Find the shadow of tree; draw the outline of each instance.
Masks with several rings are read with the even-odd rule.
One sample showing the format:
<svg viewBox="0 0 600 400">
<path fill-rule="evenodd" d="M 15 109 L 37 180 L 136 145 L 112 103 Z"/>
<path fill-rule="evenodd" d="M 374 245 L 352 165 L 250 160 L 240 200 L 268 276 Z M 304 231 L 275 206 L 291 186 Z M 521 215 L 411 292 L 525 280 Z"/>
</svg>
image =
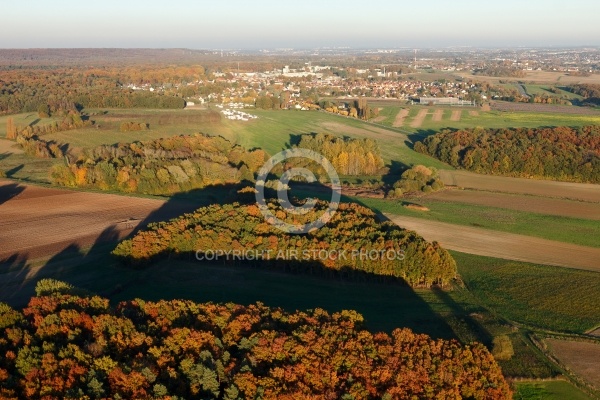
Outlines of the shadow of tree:
<svg viewBox="0 0 600 400">
<path fill-rule="evenodd" d="M 8 201 L 15 197 L 21 193 L 25 190 L 25 186 L 15 183 L 4 182 L 4 183 L 0 182 L 0 205 L 7 201 Z"/>
<path fill-rule="evenodd" d="M 17 166 L 5 171 L 5 175 L 9 178 L 11 178 L 18 172 L 24 168 L 24 164 L 21 164 Z"/>
</svg>

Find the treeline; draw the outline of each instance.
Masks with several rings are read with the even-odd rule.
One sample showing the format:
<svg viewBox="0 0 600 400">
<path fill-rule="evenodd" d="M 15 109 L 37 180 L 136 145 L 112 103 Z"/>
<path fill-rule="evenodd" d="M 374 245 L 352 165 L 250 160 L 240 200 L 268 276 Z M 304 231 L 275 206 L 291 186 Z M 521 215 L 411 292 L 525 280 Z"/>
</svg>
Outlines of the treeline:
<svg viewBox="0 0 600 400">
<path fill-rule="evenodd" d="M 598 105 L 600 105 L 600 85 L 596 84 L 577 84 L 575 85 L 569 85 L 566 89 L 585 98 L 586 102 Z"/>
<path fill-rule="evenodd" d="M 387 192 L 387 197 L 393 198 L 400 197 L 405 194 L 420 192 L 427 193 L 438 191 L 444 188 L 444 183 L 442 182 L 436 169 L 427 167 L 422 165 L 416 165 L 402 173 L 401 177 L 398 181 L 394 183 L 392 189 Z"/>
<path fill-rule="evenodd" d="M 122 122 L 120 126 L 120 131 L 123 132 L 140 131 L 144 131 L 149 129 L 149 125 L 148 123 L 128 122 Z"/>
<path fill-rule="evenodd" d="M 365 274 L 395 277 L 403 280 L 412 286 L 430 287 L 435 284 L 446 285 L 457 275 L 456 263 L 449 253 L 436 242 L 429 243 L 412 231 L 404 230 L 390 222 L 380 223 L 371 209 L 352 203 L 340 203 L 337 211 L 326 225 L 305 235 L 288 234 L 266 221 L 256 203 L 244 204 L 237 203 L 205 207 L 170 221 L 149 225 L 147 230 L 138 232 L 136 236 L 119 244 L 113 254 L 135 264 L 143 264 L 154 258 L 168 254 L 190 254 L 233 250 L 263 254 L 260 260 L 238 260 L 257 264 L 258 266 L 330 276 L 336 274 L 361 276 Z M 290 214 L 278 202 L 268 200 L 267 204 L 272 214 L 281 220 L 297 225 L 315 221 L 327 211 L 328 203 L 319 200 L 314 209 L 303 215 Z M 298 257 L 294 258 L 292 253 L 297 251 Z M 238 261 L 229 259 L 233 264 Z"/>
<path fill-rule="evenodd" d="M 384 165 L 377 142 L 371 139 L 357 139 L 345 138 L 324 134 L 310 134 L 301 136 L 298 147 L 308 149 L 321 154 L 333 165 L 339 175 L 375 175 Z"/>
<path fill-rule="evenodd" d="M 54 121 L 49 124 L 41 125 L 29 125 L 24 128 L 15 126 L 13 118 L 8 118 L 6 127 L 7 131 L 6 135 L 7 139 L 16 139 L 16 142 L 23 148 L 24 152 L 30 155 L 41 158 L 59 158 L 65 155 L 59 144 L 54 141 L 47 141 L 39 136 L 73 129 L 77 129 L 92 125 L 91 121 L 82 119 L 80 114 L 76 111 L 70 111 L 61 122 Z"/>
<path fill-rule="evenodd" d="M 474 75 L 478 75 L 500 77 L 513 77 L 522 78 L 526 76 L 526 72 L 521 69 L 505 66 L 489 66 L 484 68 L 474 70 Z"/>
<path fill-rule="evenodd" d="M 160 195 L 168 194 L 200 188 L 210 185 L 230 183 L 237 183 L 245 179 L 253 180 L 255 171 L 264 163 L 266 154 L 261 150 L 247 151 L 221 137 L 211 137 L 200 134 L 189 136 L 179 136 L 148 141 L 111 145 L 105 145 L 89 150 L 85 150 L 82 156 L 66 165 L 55 166 L 51 174 L 53 183 L 64 186 L 90 187 L 102 189 Z"/>
<path fill-rule="evenodd" d="M 592 183 L 600 183 L 600 126 L 587 126 L 577 128 L 565 127 L 543 128 L 518 128 L 486 129 L 479 128 L 455 131 L 447 130 L 435 135 L 427 137 L 424 141 L 415 143 L 415 150 L 421 153 L 430 155 L 455 167 L 482 173 L 521 177 Z"/>
<path fill-rule="evenodd" d="M 319 102 L 319 107 L 327 112 L 360 119 L 367 120 L 377 117 L 380 111 L 376 108 L 370 108 L 366 99 L 361 97 L 361 98 L 354 100 L 348 104 L 345 103 L 341 106 L 336 105 L 328 100 L 323 100 Z"/>
<path fill-rule="evenodd" d="M 47 115 L 53 115 L 59 112 L 85 108 L 152 108 L 179 109 L 185 107 L 185 100 L 174 93 L 159 93 L 147 91 L 134 91 L 125 87 L 123 83 L 145 81 L 142 77 L 126 74 L 120 70 L 98 70 L 86 68 L 64 69 L 43 70 L 27 69 L 4 71 L 0 84 L 0 114 L 8 114 L 26 112 L 37 112 L 43 109 Z M 171 79 L 182 79 L 171 75 Z"/>
<path fill-rule="evenodd" d="M 290 313 L 260 304 L 250 305 L 199 303 L 179 300 L 152 302 L 137 300 L 122 302 L 113 308 L 107 299 L 96 296 L 82 297 L 72 294 L 68 284 L 42 282 L 44 287 L 55 286 L 55 290 L 36 290 L 39 294 L 20 312 L 0 302 L 0 397 L 8 400 L 28 398 L 49 399 L 225 399 L 388 399 L 436 398 L 511 399 L 512 393 L 495 360 L 484 346 L 477 343 L 463 346 L 453 340 L 435 340 L 407 329 L 396 329 L 391 334 L 381 333 L 373 334 L 363 328 L 363 317 L 353 310 L 329 314 L 322 309 Z"/>
</svg>

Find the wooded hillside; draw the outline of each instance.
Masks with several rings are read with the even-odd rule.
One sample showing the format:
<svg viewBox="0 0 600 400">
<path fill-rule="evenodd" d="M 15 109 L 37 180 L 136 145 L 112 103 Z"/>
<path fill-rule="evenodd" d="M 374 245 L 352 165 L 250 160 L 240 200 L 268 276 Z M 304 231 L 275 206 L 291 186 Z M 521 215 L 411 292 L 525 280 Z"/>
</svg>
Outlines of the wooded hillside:
<svg viewBox="0 0 600 400">
<path fill-rule="evenodd" d="M 577 128 L 566 127 L 540 128 L 484 129 L 480 128 L 451 131 L 447 130 L 435 135 L 427 137 L 424 141 L 415 143 L 415 150 L 434 157 L 455 167 L 482 173 L 520 177 L 592 183 L 600 183 L 600 126 L 586 126 Z"/>
<path fill-rule="evenodd" d="M 116 398 L 147 399 L 251 399 L 367 399 L 462 398 L 499 400 L 511 398 L 511 393 L 498 365 L 482 344 L 462 346 L 457 341 L 435 340 L 406 329 L 397 329 L 390 335 L 383 333 L 372 334 L 362 328 L 363 318 L 353 310 L 330 314 L 320 309 L 291 313 L 259 304 L 244 306 L 232 304 L 199 304 L 188 301 L 161 301 L 156 303 L 139 300 L 123 302 L 112 308 L 106 298 L 72 296 L 69 286 L 50 281 L 38 285 L 39 297 L 32 298 L 25 309 L 17 311 L 0 302 L 0 398 L 7 399 L 37 398 L 42 399 Z"/>
<path fill-rule="evenodd" d="M 252 261 L 261 267 L 273 267 L 284 270 L 301 271 L 331 275 L 328 271 L 346 274 L 370 274 L 401 278 L 413 286 L 430 286 L 434 284 L 446 284 L 456 276 L 456 263 L 449 253 L 437 243 L 429 243 L 413 231 L 407 231 L 390 222 L 380 223 L 371 209 L 352 203 L 340 203 L 338 210 L 326 225 L 305 235 L 296 235 L 285 233 L 266 221 L 255 203 L 245 204 L 234 203 L 206 207 L 167 222 L 152 224 L 132 238 L 121 242 L 113 253 L 134 263 L 144 262 L 160 255 L 190 254 L 231 250 L 261 252 L 269 257 Z M 279 219 L 290 223 L 299 224 L 317 220 L 327 209 L 328 203 L 319 200 L 313 210 L 303 215 L 288 213 L 278 202 L 268 200 L 269 210 Z M 288 256 L 292 250 L 298 252 L 296 259 Z M 229 257 L 229 263 L 244 263 Z"/>
</svg>

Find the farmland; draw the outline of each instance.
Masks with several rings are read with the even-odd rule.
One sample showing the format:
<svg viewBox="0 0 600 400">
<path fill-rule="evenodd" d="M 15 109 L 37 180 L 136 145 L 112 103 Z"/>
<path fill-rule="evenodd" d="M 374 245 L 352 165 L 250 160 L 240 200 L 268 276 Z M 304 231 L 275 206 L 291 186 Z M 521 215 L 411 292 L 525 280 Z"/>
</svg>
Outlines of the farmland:
<svg viewBox="0 0 600 400">
<path fill-rule="evenodd" d="M 540 400 L 562 400 L 566 399 L 575 400 L 591 400 L 592 398 L 568 382 L 561 380 L 556 381 L 538 382 L 522 382 L 516 383 L 516 391 L 513 399 Z"/>
<path fill-rule="evenodd" d="M 48 182 L 48 169 L 65 160 L 34 158 L 25 154 L 12 142 L 0 139 L 0 171 L 13 180 L 0 181 L 0 280 L 0 300 L 22 306 L 32 294 L 35 281 L 49 276 L 110 298 L 112 303 L 137 298 L 148 300 L 175 299 L 252 304 L 258 301 L 290 311 L 320 308 L 333 312 L 351 308 L 363 314 L 370 331 L 389 331 L 401 325 L 436 338 L 455 338 L 466 344 L 476 340 L 493 349 L 493 339 L 506 336 L 516 355 L 499 362 L 507 376 L 526 378 L 556 378 L 561 372 L 532 343 L 531 335 L 550 330 L 586 338 L 599 324 L 600 272 L 600 190 L 598 185 L 486 176 L 458 170 L 411 149 L 414 143 L 445 128 L 572 126 L 600 124 L 600 112 L 593 109 L 535 104 L 500 104 L 490 109 L 410 105 L 395 101 L 374 100 L 369 104 L 380 111 L 377 117 L 367 122 L 319 111 L 251 110 L 259 119 L 250 121 L 203 121 L 202 116 L 207 110 L 83 109 L 82 114 L 95 122 L 92 126 L 46 134 L 43 140 L 56 141 L 74 154 L 103 145 L 144 141 L 199 132 L 223 137 L 248 149 L 261 148 L 272 154 L 298 143 L 300 135 L 316 132 L 337 136 L 375 139 L 388 169 L 373 176 L 341 177 L 346 184 L 344 200 L 360 203 L 452 251 L 460 277 L 443 289 L 410 288 L 399 280 L 369 276 L 350 278 L 339 275 L 319 277 L 306 273 L 283 273 L 271 267 L 257 268 L 198 262 L 174 254 L 160 259 L 143 271 L 127 268 L 109 255 L 121 239 L 145 227 L 149 221 L 166 220 L 204 205 L 227 202 L 235 192 L 231 187 L 209 187 L 166 197 L 126 196 L 89 190 L 66 190 L 25 184 Z M 448 189 L 431 194 L 409 194 L 399 199 L 370 198 L 363 194 L 373 189 L 381 198 L 403 169 L 416 163 L 438 168 Z M 557 396 L 575 389 L 567 382 L 517 383 L 517 393 L 531 399 L 538 394 Z M 44 125 L 55 119 L 37 117 L 36 112 L 11 115 L 17 125 Z M 122 132 L 122 123 L 148 124 L 148 131 Z M 525 84 L 526 89 L 542 95 L 546 89 L 544 84 Z M 7 116 L 1 116 L 0 131 L 6 128 Z M 566 355 L 564 363 L 577 364 Z M 583 377 L 587 372 L 573 369 Z"/>
<path fill-rule="evenodd" d="M 597 367 L 597 363 L 600 358 L 600 342 L 593 342 L 573 341 L 548 338 L 543 341 L 551 354 L 558 359 L 560 363 L 579 376 L 591 384 L 597 389 L 600 388 L 600 372 Z"/>
</svg>

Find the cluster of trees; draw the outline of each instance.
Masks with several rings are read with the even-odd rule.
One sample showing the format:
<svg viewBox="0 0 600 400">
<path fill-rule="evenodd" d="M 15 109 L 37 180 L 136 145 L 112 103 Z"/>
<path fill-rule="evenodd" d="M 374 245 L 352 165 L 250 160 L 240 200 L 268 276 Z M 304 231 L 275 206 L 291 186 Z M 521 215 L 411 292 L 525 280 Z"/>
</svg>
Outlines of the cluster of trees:
<svg viewBox="0 0 600 400">
<path fill-rule="evenodd" d="M 508 66 L 496 65 L 498 66 L 487 66 L 487 67 L 474 70 L 474 75 L 478 75 L 500 77 L 511 77 L 522 78 L 526 76 L 526 72 L 521 69 L 515 68 Z"/>
<path fill-rule="evenodd" d="M 247 151 L 221 137 L 211 137 L 200 134 L 188 136 L 180 136 L 141 142 L 101 146 L 84 152 L 77 160 L 73 160 L 67 165 L 56 165 L 51 173 L 54 184 L 66 186 L 91 187 L 107 190 L 113 190 L 161 195 L 201 188 L 210 185 L 230 183 L 237 183 L 245 179 L 252 180 L 255 173 L 265 161 L 266 154 L 261 150 Z"/>
<path fill-rule="evenodd" d="M 475 172 L 510 176 L 593 183 L 600 183 L 600 126 L 588 126 L 584 127 L 518 128 L 487 129 L 479 128 L 454 131 L 447 130 L 427 138 L 423 141 L 415 144 L 416 151 L 435 157 L 455 167 L 467 169 Z"/>
<path fill-rule="evenodd" d="M 17 139 L 18 136 L 24 136 L 25 138 L 29 138 L 73 129 L 77 129 L 93 125 L 93 122 L 89 120 L 84 120 L 81 115 L 77 110 L 72 110 L 64 114 L 65 115 L 61 122 L 55 121 L 42 125 L 38 124 L 34 125 L 28 125 L 24 127 L 16 126 L 13 118 L 11 117 L 7 118 L 6 131 L 6 138 L 12 140 Z"/>
<path fill-rule="evenodd" d="M 16 141 L 22 148 L 26 154 L 40 158 L 60 158 L 64 156 L 64 153 L 59 144 L 54 141 L 48 141 L 35 135 L 33 136 L 18 135 Z"/>
<path fill-rule="evenodd" d="M 568 90 L 585 98 L 587 102 L 595 104 L 600 106 L 600 85 L 596 84 L 577 84 L 567 87 L 567 91 Z"/>
<path fill-rule="evenodd" d="M 405 194 L 419 192 L 428 193 L 438 191 L 444 188 L 444 183 L 439 178 L 438 171 L 434 168 L 421 165 L 417 165 L 403 172 L 400 179 L 394 184 L 392 189 L 387 193 L 387 197 L 393 198 L 400 197 Z"/>
<path fill-rule="evenodd" d="M 120 303 L 114 309 L 104 297 L 72 295 L 67 286 L 56 284 L 58 290 L 32 297 L 27 307 L 19 312 L 0 302 L 0 398 L 13 400 L 25 398 L 150 399 L 335 399 L 362 399 L 463 398 L 504 400 L 512 398 L 512 393 L 494 358 L 484 346 L 477 343 L 463 346 L 453 340 L 435 340 L 407 329 L 397 329 L 390 333 L 371 333 L 363 328 L 363 317 L 353 310 L 330 314 L 321 309 L 290 313 L 260 304 L 250 305 L 199 303 L 181 300 L 148 302 L 139 299 Z"/>
<path fill-rule="evenodd" d="M 377 142 L 371 139 L 356 139 L 337 137 L 332 135 L 322 134 L 308 134 L 301 136 L 298 147 L 308 149 L 322 154 L 334 167 L 339 174 L 344 175 L 375 175 L 384 165 Z"/>
<path fill-rule="evenodd" d="M 361 97 L 357 100 L 355 100 L 347 107 L 339 107 L 333 103 L 328 100 L 324 100 L 319 103 L 320 108 L 328 112 L 338 114 L 343 116 L 347 116 L 364 120 L 368 120 L 377 117 L 379 114 L 379 109 L 375 108 L 371 108 L 368 104 L 367 99 Z"/>
<path fill-rule="evenodd" d="M 436 242 L 430 243 L 412 231 L 403 230 L 391 222 L 380 223 L 371 209 L 352 203 L 340 203 L 337 211 L 325 226 L 304 235 L 296 235 L 285 233 L 265 219 L 255 202 L 208 206 L 168 222 L 150 224 L 147 230 L 138 232 L 135 237 L 121 242 L 112 253 L 134 264 L 143 264 L 156 257 L 168 254 L 194 255 L 221 251 L 258 252 L 264 256 L 257 260 L 238 260 L 227 257 L 223 262 L 256 264 L 261 267 L 272 267 L 285 270 L 332 275 L 362 276 L 366 274 L 400 278 L 410 285 L 427 287 L 448 284 L 456 275 L 456 264 L 451 255 Z M 304 215 L 291 214 L 275 200 L 268 200 L 267 205 L 274 216 L 291 224 L 300 225 L 315 221 L 327 211 L 328 203 L 319 200 L 313 209 Z M 293 252 L 299 255 L 294 259 Z"/>
<path fill-rule="evenodd" d="M 544 95 L 531 95 L 529 99 L 527 100 L 531 103 L 548 104 L 571 105 L 572 105 L 572 102 L 568 99 L 550 95 Z"/>
<path fill-rule="evenodd" d="M 65 155 L 59 144 L 54 141 L 47 141 L 40 137 L 43 135 L 72 129 L 76 129 L 92 125 L 91 121 L 82 119 L 78 111 L 70 111 L 60 123 L 56 121 L 45 125 L 29 125 L 24 128 L 16 126 L 12 117 L 7 119 L 7 130 L 6 137 L 9 139 L 15 139 L 27 154 L 37 157 L 44 158 L 58 158 Z"/>
<path fill-rule="evenodd" d="M 8 114 L 24 112 L 37 112 L 41 115 L 53 115 L 58 112 L 72 110 L 84 107 L 97 108 L 160 108 L 177 109 L 185 107 L 185 99 L 174 94 L 160 93 L 145 91 L 134 91 L 124 87 L 123 83 L 145 81 L 146 79 L 139 77 L 139 73 L 129 74 L 122 70 L 107 68 L 103 70 L 96 70 L 85 67 L 77 68 L 60 68 L 41 70 L 35 68 L 3 71 L 3 76 L 0 82 L 0 114 Z M 178 78 L 171 75 L 171 79 Z"/>
<path fill-rule="evenodd" d="M 148 130 L 149 129 L 149 125 L 148 123 L 126 122 L 122 122 L 120 126 L 120 130 L 121 132 L 140 131 Z"/>
</svg>

